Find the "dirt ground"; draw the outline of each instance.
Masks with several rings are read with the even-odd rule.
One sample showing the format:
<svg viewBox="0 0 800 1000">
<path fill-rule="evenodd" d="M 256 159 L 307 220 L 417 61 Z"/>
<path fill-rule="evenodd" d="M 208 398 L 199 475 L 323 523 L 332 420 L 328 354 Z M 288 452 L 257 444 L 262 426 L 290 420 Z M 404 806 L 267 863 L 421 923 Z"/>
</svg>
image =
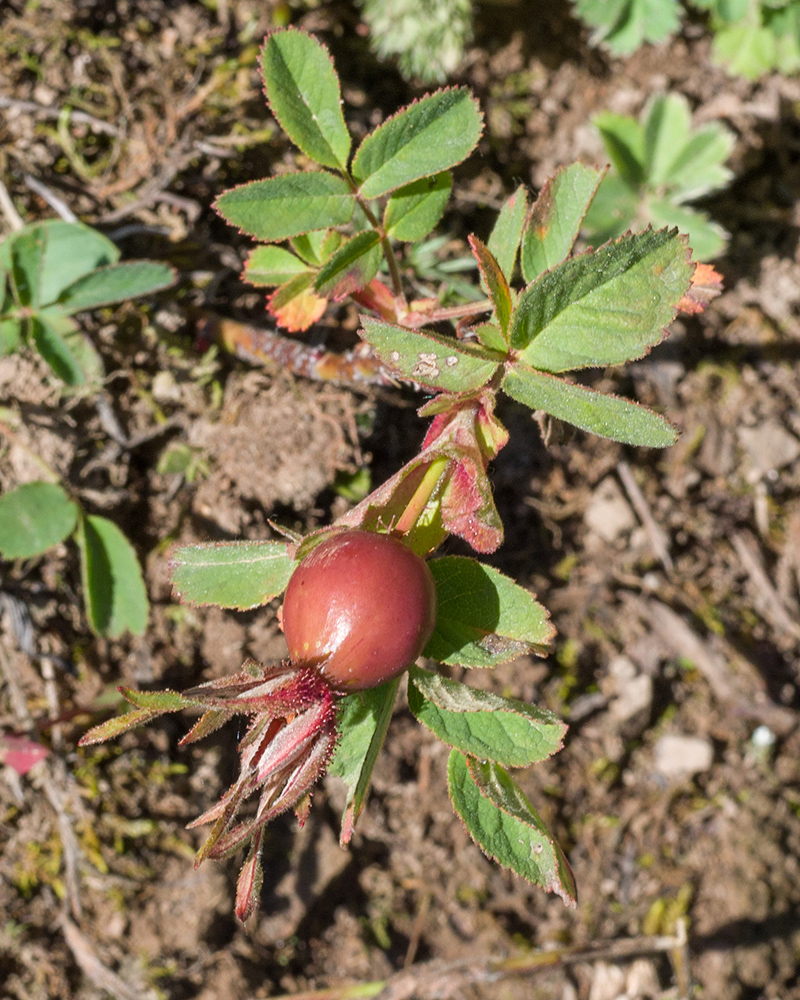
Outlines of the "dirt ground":
<svg viewBox="0 0 800 1000">
<path fill-rule="evenodd" d="M 382 997 L 590 1000 L 696 997 L 706 1000 L 800 1000 L 800 213 L 800 80 L 770 77 L 751 85 L 710 66 L 706 35 L 691 21 L 675 42 L 620 62 L 593 50 L 560 1 L 479 6 L 476 40 L 456 81 L 473 87 L 488 117 L 478 153 L 456 173 L 455 196 L 441 227 L 461 253 L 470 230 L 485 238 L 497 203 L 521 181 L 536 189 L 560 163 L 603 161 L 589 118 L 601 108 L 636 114 L 651 93 L 669 88 L 688 95 L 698 122 L 721 118 L 736 132 L 733 185 L 705 206 L 730 233 L 722 296 L 699 318 L 675 322 L 670 339 L 624 373 L 601 373 L 597 381 L 659 408 L 683 430 L 675 448 L 655 453 L 556 429 L 546 445 L 528 412 L 506 400 L 499 414 L 513 435 L 491 472 L 507 540 L 491 561 L 540 595 L 559 630 L 553 655 L 470 676 L 471 683 L 546 705 L 571 723 L 565 750 L 519 779 L 567 850 L 580 890 L 575 911 L 490 863 L 470 841 L 446 800 L 445 750 L 399 705 L 359 829 L 348 852 L 337 845 L 343 788 L 326 778 L 303 830 L 287 816 L 269 828 L 261 910 L 244 930 L 232 917 L 237 861 L 191 865 L 203 832 L 184 827 L 215 800 L 234 773 L 234 732 L 180 750 L 187 720 L 173 717 L 105 747 L 80 752 L 75 744 L 116 684 L 181 688 L 237 670 L 246 655 L 269 661 L 285 652 L 272 608 L 244 614 L 176 606 L 171 597 L 165 553 L 173 543 L 273 536 L 268 519 L 305 532 L 348 509 L 339 485 L 365 466 L 377 485 L 414 454 L 424 432 L 411 390 L 353 391 L 195 351 L 191 309 L 201 306 L 266 325 L 263 295 L 238 281 L 246 242 L 211 211 L 210 202 L 224 188 L 298 164 L 264 107 L 255 64 L 258 44 L 280 9 L 262 2 L 18 0 L 0 12 L 0 176 L 24 219 L 55 214 L 24 180 L 33 175 L 80 217 L 117 239 L 125 255 L 169 259 L 181 273 L 176 292 L 85 318 L 109 374 L 101 397 L 64 397 L 31 355 L 0 359 L 0 404 L 16 414 L 17 439 L 0 451 L 1 490 L 38 477 L 28 451 L 35 450 L 71 484 L 89 510 L 112 517 L 131 538 L 144 565 L 153 611 L 142 639 L 92 638 L 81 609 L 78 558 L 71 542 L 38 561 L 3 565 L 0 598 L 0 731 L 33 730 L 52 753 L 23 778 L 5 767 L 0 787 L 0 995 L 4 1000 L 261 998 L 389 980 Z M 421 92 L 371 57 L 353 5 L 325 2 L 294 9 L 293 21 L 319 33 L 335 53 L 351 125 L 362 132 Z M 342 310 L 319 327 L 332 350 L 353 344 L 354 315 Z M 196 449 L 192 475 L 157 472 L 159 458 L 178 442 Z M 510 957 L 532 963 L 542 948 L 564 959 L 534 973 L 506 975 L 491 964 Z M 91 117 L 58 118 L 66 105 Z"/>
</svg>

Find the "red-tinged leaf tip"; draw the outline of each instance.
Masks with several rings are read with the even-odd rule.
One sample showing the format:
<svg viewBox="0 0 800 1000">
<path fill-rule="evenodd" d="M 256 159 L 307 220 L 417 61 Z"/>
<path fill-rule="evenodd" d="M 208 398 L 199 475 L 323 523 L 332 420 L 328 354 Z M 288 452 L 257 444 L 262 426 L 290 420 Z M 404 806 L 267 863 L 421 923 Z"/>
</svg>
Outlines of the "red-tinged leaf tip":
<svg viewBox="0 0 800 1000">
<path fill-rule="evenodd" d="M 236 915 L 243 924 L 256 909 L 263 879 L 263 872 L 260 855 L 262 832 L 258 831 L 253 838 L 248 856 L 241 870 L 237 885 L 235 908 Z"/>
<path fill-rule="evenodd" d="M 722 277 L 712 265 L 700 262 L 696 264 L 691 280 L 690 286 L 686 293 L 678 302 L 678 310 L 690 315 L 700 314 L 712 300 L 722 293 Z"/>
<path fill-rule="evenodd" d="M 267 297 L 268 310 L 280 325 L 291 332 L 301 332 L 306 330 L 322 317 L 327 305 L 327 298 L 319 295 L 309 286 L 297 295 L 284 302 L 281 294 L 283 286 Z"/>
</svg>

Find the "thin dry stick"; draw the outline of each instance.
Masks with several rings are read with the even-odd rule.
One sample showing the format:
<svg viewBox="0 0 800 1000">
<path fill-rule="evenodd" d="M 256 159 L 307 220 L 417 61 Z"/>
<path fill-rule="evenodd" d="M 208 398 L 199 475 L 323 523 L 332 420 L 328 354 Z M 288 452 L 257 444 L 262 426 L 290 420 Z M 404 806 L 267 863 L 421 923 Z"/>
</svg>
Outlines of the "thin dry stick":
<svg viewBox="0 0 800 1000">
<path fill-rule="evenodd" d="M 274 1000 L 369 1000 L 374 997 L 383 1000 L 424 1000 L 462 995 L 467 987 L 476 983 L 493 983 L 513 975 L 532 975 L 545 970 L 598 961 L 626 961 L 649 955 L 666 954 L 671 958 L 679 953 L 686 962 L 687 939 L 685 922 L 678 920 L 674 936 L 650 936 L 599 943 L 585 947 L 558 948 L 545 951 L 540 950 L 509 958 L 500 959 L 486 958 L 448 962 L 434 961 L 410 967 L 385 980 L 283 995 Z M 678 985 L 682 990 L 689 981 L 688 973 Z"/>
<path fill-rule="evenodd" d="M 736 553 L 753 585 L 757 599 L 764 616 L 773 627 L 787 634 L 796 640 L 800 639 L 800 627 L 789 614 L 779 595 L 773 586 L 762 563 L 754 540 L 743 533 L 734 535 L 731 540 Z"/>
<path fill-rule="evenodd" d="M 64 221 L 73 223 L 78 221 L 77 217 L 61 198 L 60 198 L 43 183 L 29 174 L 25 174 L 23 179 L 28 188 L 41 197 L 59 216 Z"/>
<path fill-rule="evenodd" d="M 636 482 L 629 466 L 626 461 L 620 461 L 617 465 L 617 473 L 636 512 L 642 523 L 653 551 L 667 572 L 671 572 L 674 565 L 669 552 L 667 536 L 655 520 L 650 507 L 644 495 Z"/>
<path fill-rule="evenodd" d="M 143 1000 L 142 994 L 128 985 L 125 981 L 99 959 L 86 936 L 81 932 L 77 925 L 65 917 L 61 925 L 65 940 L 75 960 L 88 979 L 97 987 L 118 1000 Z"/>
<path fill-rule="evenodd" d="M 0 207 L 10 227 L 13 231 L 17 231 L 23 228 L 24 223 L 17 210 L 4 183 L 0 179 Z"/>
<path fill-rule="evenodd" d="M 45 118 L 58 119 L 62 112 L 61 108 L 47 107 L 36 102 L 0 96 L 0 108 L 32 113 Z M 83 111 L 70 109 L 70 117 L 71 121 L 87 125 L 97 132 L 115 136 L 120 134 L 120 130 L 114 125 L 99 119 Z"/>
</svg>

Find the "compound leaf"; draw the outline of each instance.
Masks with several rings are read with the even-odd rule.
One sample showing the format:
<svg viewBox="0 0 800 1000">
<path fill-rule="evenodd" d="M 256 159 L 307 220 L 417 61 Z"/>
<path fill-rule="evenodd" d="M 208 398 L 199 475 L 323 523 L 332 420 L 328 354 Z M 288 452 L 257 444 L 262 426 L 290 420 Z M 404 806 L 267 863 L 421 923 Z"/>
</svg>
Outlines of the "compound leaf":
<svg viewBox="0 0 800 1000">
<path fill-rule="evenodd" d="M 536 601 L 534 595 L 494 568 L 469 557 L 447 556 L 430 561 L 429 565 L 437 586 L 438 609 L 435 630 L 424 651 L 424 655 L 448 664 L 472 667 L 492 667 L 532 651 L 543 652 L 555 634 L 546 609 Z"/>
<path fill-rule="evenodd" d="M 179 546 L 171 551 L 169 559 L 175 596 L 183 602 L 197 606 L 208 605 L 244 610 L 261 606 L 284 591 L 296 563 L 288 556 L 286 543 L 269 541 L 247 541 Z"/>
<path fill-rule="evenodd" d="M 567 726 L 552 713 L 515 699 L 503 698 L 491 692 L 477 690 L 414 666 L 410 671 L 408 698 L 411 712 L 444 743 L 480 760 L 490 760 L 508 767 L 523 767 L 545 760 L 561 749 Z"/>
<path fill-rule="evenodd" d="M 331 297 L 337 301 L 367 285 L 377 274 L 381 260 L 380 235 L 374 230 L 368 230 L 357 234 L 345 243 L 321 268 L 315 277 L 314 288 L 318 294 Z"/>
<path fill-rule="evenodd" d="M 476 101 L 465 87 L 437 91 L 420 99 L 391 117 L 364 139 L 353 160 L 352 171 L 364 198 L 373 199 L 405 186 L 420 178 L 439 173 L 463 161 L 475 147 L 483 129 L 483 118 Z"/>
<path fill-rule="evenodd" d="M 352 141 L 342 115 L 339 81 L 330 56 L 326 48 L 309 34 L 293 29 L 273 31 L 267 36 L 261 54 L 261 64 L 267 99 L 274 115 L 290 139 L 308 156 L 321 165 L 345 171 Z"/>
<path fill-rule="evenodd" d="M 41 554 L 66 538 L 73 530 L 77 522 L 79 507 L 58 484 L 37 480 L 20 486 L 0 496 L 0 552 L 5 559 L 28 558 Z"/>
<path fill-rule="evenodd" d="M 270 245 L 256 246 L 250 253 L 244 268 L 243 278 L 253 285 L 260 286 L 268 286 L 281 285 L 301 274 L 309 273 L 309 266 L 296 255 L 281 247 Z"/>
<path fill-rule="evenodd" d="M 656 44 L 665 40 L 677 31 L 680 25 L 681 11 L 677 0 L 575 0 L 576 13 L 594 30 L 590 38 L 591 44 L 603 44 L 615 55 L 627 55 L 635 51 L 645 42 Z"/>
<path fill-rule="evenodd" d="M 325 172 L 299 172 L 243 184 L 222 194 L 215 202 L 216 209 L 226 220 L 248 234 L 266 242 L 276 242 L 314 230 L 319 230 L 346 224 L 352 217 L 355 207 L 355 200 L 348 184 L 344 179 Z"/>
<path fill-rule="evenodd" d="M 480 761 L 453 750 L 448 761 L 448 786 L 453 807 L 464 823 L 471 837 L 488 856 L 533 884 L 559 895 L 567 905 L 576 906 L 577 893 L 573 874 L 565 855 L 527 799 L 502 767 L 489 761 Z"/>
</svg>

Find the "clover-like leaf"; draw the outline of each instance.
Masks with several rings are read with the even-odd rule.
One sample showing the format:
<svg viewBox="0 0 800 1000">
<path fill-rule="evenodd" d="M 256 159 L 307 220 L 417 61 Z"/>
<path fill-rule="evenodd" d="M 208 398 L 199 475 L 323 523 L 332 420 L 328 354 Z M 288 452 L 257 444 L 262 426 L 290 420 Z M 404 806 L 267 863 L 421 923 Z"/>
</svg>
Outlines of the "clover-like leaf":
<svg viewBox="0 0 800 1000">
<path fill-rule="evenodd" d="M 273 113 L 288 136 L 304 153 L 321 165 L 345 171 L 352 141 L 342 115 L 339 80 L 327 49 L 313 37 L 303 32 L 291 28 L 274 31 L 266 37 L 261 54 L 261 63 L 266 95 Z"/>
<path fill-rule="evenodd" d="M 440 220 L 452 190 L 452 175 L 448 170 L 433 176 L 422 178 L 394 192 L 387 202 L 384 214 L 384 227 L 388 235 L 399 240 L 413 242 L 426 238 Z"/>
<path fill-rule="evenodd" d="M 282 327 L 293 332 L 306 330 L 324 314 L 328 299 L 316 293 L 313 286 L 315 277 L 314 272 L 310 270 L 299 274 L 275 290 L 267 299 L 268 309 Z"/>
<path fill-rule="evenodd" d="M 320 269 L 316 276 L 314 287 L 318 294 L 332 297 L 336 302 L 367 285 L 377 274 L 381 260 L 380 235 L 374 230 L 368 230 L 357 234 L 345 243 Z"/>
<path fill-rule="evenodd" d="M 548 374 L 534 371 L 523 364 L 517 363 L 509 369 L 501 386 L 508 395 L 534 410 L 541 410 L 582 429 L 623 443 L 651 447 L 667 447 L 675 443 L 677 432 L 667 420 L 644 406 L 613 395 L 599 393 L 584 386 L 568 382 Z"/>
<path fill-rule="evenodd" d="M 437 91 L 420 99 L 391 117 L 365 138 L 356 153 L 352 165 L 353 176 L 360 186 L 361 193 L 365 198 L 374 199 L 403 187 L 419 179 L 445 171 L 466 159 L 477 143 L 483 129 L 483 118 L 475 100 L 465 87 Z"/>
<path fill-rule="evenodd" d="M 640 357 L 665 337 L 665 327 L 676 315 L 678 302 L 689 287 L 693 267 L 689 262 L 685 237 L 679 237 L 675 230 L 650 230 L 626 236 L 595 251 L 568 259 L 536 279 L 520 297 L 511 325 L 511 342 L 530 366 L 550 373 L 585 367 L 619 364 Z"/>
<path fill-rule="evenodd" d="M 223 193 L 215 202 L 216 209 L 226 220 L 244 232 L 266 242 L 276 242 L 314 230 L 326 229 L 348 223 L 355 209 L 354 196 L 346 180 L 326 172 L 298 172 L 244 184 Z"/>
<path fill-rule="evenodd" d="M 288 553 L 286 543 L 269 541 L 247 541 L 179 546 L 173 549 L 170 554 L 173 589 L 177 598 L 183 602 L 198 606 L 209 605 L 244 610 L 263 605 L 284 591 L 295 565 Z"/>
<path fill-rule="evenodd" d="M 545 760 L 561 749 L 567 726 L 552 713 L 515 699 L 504 698 L 490 692 L 475 689 L 414 666 L 410 671 L 408 698 L 410 711 L 445 744 L 481 760 L 490 760 L 508 767 L 523 767 Z"/>
<path fill-rule="evenodd" d="M 250 253 L 246 262 L 243 274 L 243 278 L 253 285 L 262 286 L 270 286 L 281 285 L 302 274 L 309 273 L 310 268 L 307 263 L 291 252 L 281 247 L 272 245 L 261 245 L 254 248 Z"/>
<path fill-rule="evenodd" d="M 415 331 L 364 316 L 362 320 L 363 327 L 361 334 L 383 361 L 397 371 L 399 375 L 428 388 L 463 393 L 476 389 L 485 384 L 497 369 L 502 358 L 487 349 L 430 331 Z"/>
<path fill-rule="evenodd" d="M 36 481 L 19 486 L 0 497 L 0 553 L 5 559 L 28 558 L 41 554 L 65 539 L 75 528 L 79 509 L 77 504 L 71 500 L 61 486 L 52 482 Z"/>
<path fill-rule="evenodd" d="M 567 905 L 576 906 L 577 892 L 573 875 L 566 857 L 531 804 L 502 767 L 489 761 L 481 761 L 452 750 L 448 765 L 448 786 L 453 807 L 464 823 L 471 837 L 488 856 L 533 884 L 559 895 Z"/>
</svg>

